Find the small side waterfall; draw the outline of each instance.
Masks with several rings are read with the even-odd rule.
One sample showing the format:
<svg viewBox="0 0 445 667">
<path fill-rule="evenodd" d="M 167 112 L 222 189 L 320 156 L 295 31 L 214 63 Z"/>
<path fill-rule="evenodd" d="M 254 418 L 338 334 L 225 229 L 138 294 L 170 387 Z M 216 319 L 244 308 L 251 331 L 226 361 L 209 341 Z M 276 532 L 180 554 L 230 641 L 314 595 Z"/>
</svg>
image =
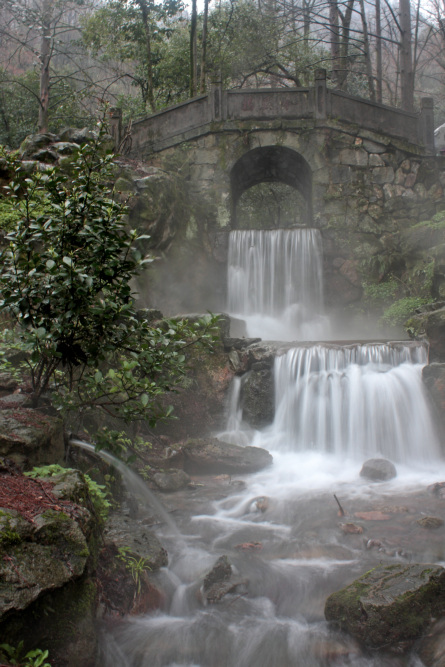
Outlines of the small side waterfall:
<svg viewBox="0 0 445 667">
<path fill-rule="evenodd" d="M 317 340 L 326 335 L 327 321 L 323 316 L 322 244 L 320 232 L 314 229 L 262 230 L 231 231 L 229 241 L 228 278 L 228 311 L 234 316 L 246 322 L 247 335 L 277 340 Z"/>
<path fill-rule="evenodd" d="M 270 440 L 268 445 L 281 450 L 294 451 L 314 450 L 344 456 L 363 459 L 374 456 L 383 456 L 399 462 L 429 462 L 438 456 L 437 438 L 425 394 L 420 371 L 427 360 L 427 348 L 421 344 L 384 344 L 353 345 L 342 347 L 317 345 L 292 349 L 275 360 L 276 415 L 274 423 L 266 437 Z"/>
</svg>

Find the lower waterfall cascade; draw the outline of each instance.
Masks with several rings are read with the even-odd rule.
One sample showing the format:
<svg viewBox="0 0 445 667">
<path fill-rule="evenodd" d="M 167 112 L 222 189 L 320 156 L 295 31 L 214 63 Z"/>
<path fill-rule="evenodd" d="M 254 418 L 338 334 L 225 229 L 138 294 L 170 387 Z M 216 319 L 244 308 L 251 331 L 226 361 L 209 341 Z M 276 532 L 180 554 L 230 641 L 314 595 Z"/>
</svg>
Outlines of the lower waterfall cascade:
<svg viewBox="0 0 445 667">
<path fill-rule="evenodd" d="M 182 539 L 161 524 L 157 532 L 169 555 L 169 566 L 151 577 L 165 595 L 162 610 L 139 617 L 125 618 L 102 631 L 99 667 L 402 667 L 425 666 L 414 650 L 401 657 L 389 652 L 366 652 L 354 640 L 329 625 L 323 617 L 326 597 L 381 562 L 433 562 L 445 565 L 444 530 L 430 532 L 427 539 L 415 520 L 416 505 L 413 499 L 431 483 L 445 480 L 445 467 L 434 422 L 422 383 L 422 369 L 428 360 L 427 344 L 407 341 L 326 343 L 315 342 L 329 324 L 323 313 L 321 238 L 316 230 L 232 231 L 228 274 L 229 312 L 246 323 L 247 336 L 284 332 L 283 340 L 295 341 L 278 350 L 274 362 L 275 415 L 272 423 L 258 431 L 243 421 L 243 376 L 235 377 L 228 403 L 227 428 L 218 438 L 238 444 L 267 448 L 273 456 L 273 466 L 260 472 L 233 479 L 198 480 L 201 487 L 162 497 L 168 511 L 173 512 Z M 244 585 L 214 605 L 205 600 L 202 580 L 223 554 L 229 558 L 234 575 Z M 383 456 L 397 465 L 397 478 L 375 484 L 359 475 L 364 460 Z M 340 521 L 357 522 L 371 510 L 385 511 L 386 521 L 361 521 L 361 534 L 343 534 Z M 346 519 L 339 518 L 333 494 L 341 498 L 347 510 Z M 436 499 L 428 500 L 434 512 Z"/>
</svg>

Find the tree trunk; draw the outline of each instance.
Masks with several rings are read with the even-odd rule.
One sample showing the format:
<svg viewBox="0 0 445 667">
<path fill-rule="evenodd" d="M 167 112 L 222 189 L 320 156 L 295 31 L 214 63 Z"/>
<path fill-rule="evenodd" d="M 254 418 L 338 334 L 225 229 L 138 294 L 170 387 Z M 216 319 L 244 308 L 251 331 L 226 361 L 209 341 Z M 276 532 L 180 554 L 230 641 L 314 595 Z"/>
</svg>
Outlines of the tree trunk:
<svg viewBox="0 0 445 667">
<path fill-rule="evenodd" d="M 197 90 L 197 0 L 192 0 L 192 10 L 190 32 L 190 97 L 195 97 Z"/>
<path fill-rule="evenodd" d="M 50 89 L 50 65 L 52 52 L 51 25 L 51 0 L 45 0 L 43 7 L 41 28 L 42 32 L 39 57 L 40 61 L 40 74 L 39 105 L 38 131 L 45 134 L 48 130 Z"/>
<path fill-rule="evenodd" d="M 375 91 L 371 57 L 368 30 L 367 20 L 365 11 L 364 0 L 360 0 L 360 6 L 362 22 L 363 32 L 363 38 L 364 52 L 370 97 L 371 101 L 375 101 L 376 97 Z"/>
<path fill-rule="evenodd" d="M 332 66 L 332 80 L 335 86 L 337 86 L 339 78 L 340 41 L 339 24 L 339 12 L 336 0 L 329 0 L 329 21 L 330 25 L 329 27 L 331 35 L 330 40 L 330 46 Z"/>
<path fill-rule="evenodd" d="M 146 0 L 136 0 L 137 3 L 141 11 L 144 30 L 147 64 L 147 99 L 152 112 L 156 112 L 156 106 L 154 98 L 153 79 L 152 54 L 151 53 L 151 35 L 149 15 L 149 9 Z"/>
<path fill-rule="evenodd" d="M 380 0 L 376 0 L 375 9 L 376 31 L 376 84 L 377 102 L 381 103 L 383 99 L 382 90 L 383 71 L 382 64 L 382 55 L 381 22 L 381 13 Z"/>
<path fill-rule="evenodd" d="M 347 79 L 349 72 L 349 54 L 350 32 L 350 27 L 353 13 L 353 9 L 355 0 L 348 0 L 345 13 L 340 15 L 342 25 L 341 29 L 340 52 L 340 65 L 338 73 L 338 78 L 337 82 L 340 89 L 346 91 L 347 89 Z"/>
<path fill-rule="evenodd" d="M 400 48 L 400 66 L 401 88 L 401 94 L 402 108 L 407 111 L 413 111 L 414 105 L 414 76 L 412 60 L 412 40 L 411 27 L 410 4 L 410 0 L 399 0 L 399 10 L 401 37 Z"/>
<path fill-rule="evenodd" d="M 207 32 L 208 16 L 209 0 L 205 0 L 204 7 L 203 27 L 202 36 L 202 52 L 201 61 L 200 84 L 200 92 L 205 94 L 206 86 L 206 65 L 207 43 Z"/>
</svg>

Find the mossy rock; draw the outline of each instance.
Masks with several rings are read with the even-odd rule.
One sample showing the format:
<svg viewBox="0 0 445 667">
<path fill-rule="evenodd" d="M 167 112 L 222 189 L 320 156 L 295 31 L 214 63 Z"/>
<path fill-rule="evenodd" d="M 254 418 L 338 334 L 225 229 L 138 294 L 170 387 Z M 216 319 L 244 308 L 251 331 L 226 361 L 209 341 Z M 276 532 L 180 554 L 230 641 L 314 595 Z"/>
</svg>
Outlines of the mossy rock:
<svg viewBox="0 0 445 667">
<path fill-rule="evenodd" d="M 381 565 L 368 572 L 345 588 L 330 595 L 326 602 L 325 609 L 326 619 L 352 635 L 367 647 L 375 649 L 392 649 L 400 651 L 407 650 L 422 633 L 433 617 L 443 614 L 445 610 L 445 569 L 437 565 L 423 564 L 409 565 Z"/>
</svg>

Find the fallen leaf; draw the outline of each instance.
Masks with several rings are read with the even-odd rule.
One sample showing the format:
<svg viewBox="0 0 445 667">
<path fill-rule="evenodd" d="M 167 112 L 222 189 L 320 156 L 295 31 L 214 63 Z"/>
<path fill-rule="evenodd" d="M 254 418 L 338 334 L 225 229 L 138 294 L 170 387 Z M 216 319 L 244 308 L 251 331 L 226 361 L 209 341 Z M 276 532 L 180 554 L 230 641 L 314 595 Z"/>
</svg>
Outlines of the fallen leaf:
<svg viewBox="0 0 445 667">
<path fill-rule="evenodd" d="M 385 521 L 391 519 L 390 515 L 384 513 L 380 511 L 371 511 L 367 512 L 357 512 L 353 515 L 360 519 L 367 521 Z"/>
</svg>

